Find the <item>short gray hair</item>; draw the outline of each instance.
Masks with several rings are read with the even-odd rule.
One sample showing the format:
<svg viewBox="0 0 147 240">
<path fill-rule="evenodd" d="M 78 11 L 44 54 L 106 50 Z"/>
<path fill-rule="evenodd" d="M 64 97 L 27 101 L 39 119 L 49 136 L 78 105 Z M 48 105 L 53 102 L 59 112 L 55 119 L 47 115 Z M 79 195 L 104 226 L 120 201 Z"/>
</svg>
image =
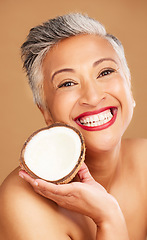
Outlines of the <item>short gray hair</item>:
<svg viewBox="0 0 147 240">
<path fill-rule="evenodd" d="M 103 25 L 97 21 L 89 17 L 89 16 L 78 13 L 72 13 L 65 15 L 56 17 L 47 21 L 42 24 L 31 29 L 28 35 L 26 40 L 21 47 L 22 54 L 23 66 L 26 71 L 29 81 L 29 83 L 33 93 L 35 103 L 42 107 L 46 107 L 43 89 L 43 83 L 42 62 L 49 49 L 57 43 L 63 39 L 82 34 L 92 34 L 100 36 L 108 40 L 116 52 L 121 61 L 124 72 L 130 86 L 130 72 L 126 61 L 123 47 L 121 43 L 117 38 L 112 35 L 107 33 Z"/>
</svg>

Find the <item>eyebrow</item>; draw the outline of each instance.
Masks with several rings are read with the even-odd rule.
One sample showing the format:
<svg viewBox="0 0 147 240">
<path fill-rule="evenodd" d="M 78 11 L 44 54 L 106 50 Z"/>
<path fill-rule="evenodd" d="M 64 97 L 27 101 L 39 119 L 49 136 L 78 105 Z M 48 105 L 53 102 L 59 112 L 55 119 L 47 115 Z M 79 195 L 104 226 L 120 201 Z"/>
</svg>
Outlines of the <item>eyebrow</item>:
<svg viewBox="0 0 147 240">
<path fill-rule="evenodd" d="M 65 69 L 61 69 L 55 72 L 54 73 L 51 78 L 51 81 L 53 81 L 53 78 L 58 74 L 64 72 L 68 72 L 75 73 L 75 70 L 71 68 L 63 68 Z M 116 65 L 117 63 L 114 59 L 110 58 L 103 58 L 101 59 L 100 59 L 97 61 L 93 63 L 93 67 L 95 67 L 101 63 L 105 61 L 113 61 Z"/>
<path fill-rule="evenodd" d="M 94 67 L 101 63 L 105 61 L 111 61 L 115 63 L 116 64 L 118 63 L 112 58 L 103 58 L 101 59 L 97 60 L 99 61 L 94 62 L 93 67 Z"/>
<path fill-rule="evenodd" d="M 63 68 L 65 69 L 61 69 L 55 72 L 52 76 L 51 80 L 53 81 L 53 77 L 54 78 L 56 74 L 64 72 L 70 72 L 74 73 L 76 71 L 74 69 L 70 68 Z"/>
</svg>

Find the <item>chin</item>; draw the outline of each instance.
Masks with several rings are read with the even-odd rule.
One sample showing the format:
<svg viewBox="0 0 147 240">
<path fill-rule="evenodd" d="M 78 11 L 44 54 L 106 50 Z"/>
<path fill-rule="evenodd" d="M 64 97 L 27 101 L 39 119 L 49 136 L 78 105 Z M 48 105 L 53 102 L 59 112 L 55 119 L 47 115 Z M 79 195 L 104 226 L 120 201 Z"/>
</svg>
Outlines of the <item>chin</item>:
<svg viewBox="0 0 147 240">
<path fill-rule="evenodd" d="M 97 139 L 96 141 L 96 139 L 92 141 L 93 140 L 87 141 L 85 139 L 85 143 L 86 145 L 87 151 L 98 153 L 103 152 L 110 152 L 114 150 L 118 147 L 120 146 L 121 141 L 121 137 L 111 137 L 113 136 L 101 139 Z"/>
</svg>

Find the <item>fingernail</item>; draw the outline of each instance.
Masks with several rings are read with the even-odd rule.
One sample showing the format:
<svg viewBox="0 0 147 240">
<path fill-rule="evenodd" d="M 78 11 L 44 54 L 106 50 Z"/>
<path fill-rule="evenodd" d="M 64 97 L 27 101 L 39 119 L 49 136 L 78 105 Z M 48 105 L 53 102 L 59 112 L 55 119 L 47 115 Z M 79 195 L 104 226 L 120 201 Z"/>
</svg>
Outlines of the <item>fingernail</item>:
<svg viewBox="0 0 147 240">
<path fill-rule="evenodd" d="M 34 181 L 34 185 L 37 186 L 38 186 L 38 182 L 36 181 Z"/>
</svg>

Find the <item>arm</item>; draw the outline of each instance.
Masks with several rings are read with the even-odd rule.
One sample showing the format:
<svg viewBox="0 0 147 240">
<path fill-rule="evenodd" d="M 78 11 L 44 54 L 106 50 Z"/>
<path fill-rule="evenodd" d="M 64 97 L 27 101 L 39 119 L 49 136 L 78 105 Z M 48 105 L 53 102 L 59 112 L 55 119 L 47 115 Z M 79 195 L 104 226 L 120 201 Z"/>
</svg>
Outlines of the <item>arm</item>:
<svg viewBox="0 0 147 240">
<path fill-rule="evenodd" d="M 3 184 L 0 189 L 0 239 L 3 240 L 43 240 L 50 240 L 48 239 L 56 240 L 58 239 L 63 240 L 69 240 L 70 238 L 66 233 L 66 229 L 60 224 L 61 220 L 58 213 L 56 209 L 57 209 L 56 204 L 49 200 L 44 198 L 33 191 L 31 186 L 27 183 L 21 180 L 18 176 L 18 171 L 17 176 L 11 175 Z"/>
<path fill-rule="evenodd" d="M 129 240 L 126 226 L 124 218 L 119 206 L 117 202 L 101 185 L 94 181 L 89 172 L 85 164 L 83 164 L 78 174 L 81 182 L 74 182 L 69 184 L 57 185 L 52 184 L 39 179 L 35 180 L 23 171 L 20 172 L 20 176 L 22 177 L 31 184 L 36 192 L 56 202 L 60 206 L 77 212 L 88 216 L 93 219 L 93 220 L 97 226 L 97 233 L 96 240 L 125 240 Z"/>
</svg>

